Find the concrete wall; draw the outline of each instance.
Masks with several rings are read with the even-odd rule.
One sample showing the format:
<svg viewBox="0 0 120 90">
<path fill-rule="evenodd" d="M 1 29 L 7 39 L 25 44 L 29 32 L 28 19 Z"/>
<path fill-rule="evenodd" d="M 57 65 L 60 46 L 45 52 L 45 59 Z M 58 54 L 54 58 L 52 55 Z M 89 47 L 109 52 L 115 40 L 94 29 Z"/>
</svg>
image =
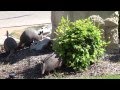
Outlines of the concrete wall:
<svg viewBox="0 0 120 90">
<path fill-rule="evenodd" d="M 64 17 L 68 16 L 71 21 L 74 21 L 78 19 L 83 19 L 87 18 L 92 15 L 100 15 L 100 17 L 102 17 L 104 19 L 108 17 L 110 17 L 110 15 L 111 15 L 116 11 L 52 11 L 51 14 L 52 30 L 51 38 L 54 38 L 55 36 L 54 32 L 56 28 L 57 27 L 59 22 L 60 22 L 62 16 L 66 16 Z"/>
<path fill-rule="evenodd" d="M 82 19 L 83 17 L 83 19 L 88 17 L 92 15 L 100 15 L 100 17 L 102 17 L 104 19 L 108 17 L 113 13 L 116 11 L 72 11 L 73 13 L 73 20 L 80 19 L 78 18 Z"/>
</svg>

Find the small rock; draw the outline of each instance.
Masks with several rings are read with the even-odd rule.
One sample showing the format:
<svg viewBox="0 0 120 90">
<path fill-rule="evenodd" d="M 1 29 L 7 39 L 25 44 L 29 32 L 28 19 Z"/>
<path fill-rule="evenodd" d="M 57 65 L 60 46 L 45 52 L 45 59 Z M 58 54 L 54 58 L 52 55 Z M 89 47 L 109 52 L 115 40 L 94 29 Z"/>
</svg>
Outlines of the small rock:
<svg viewBox="0 0 120 90">
<path fill-rule="evenodd" d="M 15 72 L 11 72 L 10 74 L 9 72 L 9 77 L 6 79 L 14 79 L 16 76 Z"/>
</svg>

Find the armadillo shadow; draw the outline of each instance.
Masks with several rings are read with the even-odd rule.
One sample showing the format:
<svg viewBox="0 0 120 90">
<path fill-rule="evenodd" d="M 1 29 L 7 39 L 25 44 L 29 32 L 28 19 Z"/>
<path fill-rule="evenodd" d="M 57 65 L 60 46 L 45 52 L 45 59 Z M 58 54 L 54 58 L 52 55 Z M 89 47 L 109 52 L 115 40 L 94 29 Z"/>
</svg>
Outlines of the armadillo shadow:
<svg viewBox="0 0 120 90">
<path fill-rule="evenodd" d="M 44 60 L 44 63 L 37 63 L 34 67 L 30 68 L 27 69 L 22 72 L 21 73 L 23 77 L 23 78 L 28 79 L 37 79 L 44 78 L 42 79 L 47 78 L 51 78 L 51 79 L 56 77 L 59 78 L 63 75 L 63 73 L 67 75 L 73 74 L 72 75 L 77 73 L 71 68 L 68 68 L 62 64 L 58 56 L 54 53 L 52 53 L 48 58 Z M 42 72 L 45 71 L 44 73 Z M 57 73 L 57 77 L 56 75 Z"/>
<path fill-rule="evenodd" d="M 41 75 L 40 66 L 40 64 L 36 64 L 38 65 L 35 65 L 35 67 L 29 68 L 20 73 L 21 75 L 22 73 L 23 78 L 26 79 L 43 79 L 47 76 L 49 75 L 48 74 L 45 73 L 44 75 Z M 50 72 L 49 76 L 50 74 L 54 74 L 54 71 L 55 71 L 59 73 L 62 71 L 59 69 L 55 69 L 55 70 Z"/>
<path fill-rule="evenodd" d="M 53 70 L 59 69 L 60 66 L 61 68 L 61 62 L 62 62 L 57 55 L 53 52 L 53 53 L 50 54 L 44 57 L 44 58 L 41 62 L 36 64 L 33 66 L 32 67 L 32 68 L 28 68 L 22 72 L 22 74 L 24 77 L 25 78 L 31 78 L 29 79 L 33 78 L 32 79 L 36 78 L 40 78 L 44 77 L 44 75 L 48 74 L 49 71 L 49 73 L 55 71 Z M 31 64 L 29 66 L 31 67 Z"/>
<path fill-rule="evenodd" d="M 24 79 L 35 79 L 42 78 L 42 76 L 40 72 L 40 64 L 37 64 L 35 67 L 29 68 L 25 70 L 22 72 L 21 73 Z"/>
<path fill-rule="evenodd" d="M 29 68 L 20 73 L 21 75 L 22 73 L 23 78 L 26 79 L 44 79 L 48 78 L 51 79 L 58 78 L 59 80 L 59 76 L 60 78 L 63 74 L 64 72 L 64 75 L 74 75 L 77 73 L 72 70 L 73 69 L 67 68 L 63 66 L 58 69 L 58 68 L 52 71 L 48 74 L 46 73 L 43 75 L 41 75 L 40 66 L 40 64 L 36 64 L 38 65 L 35 65 L 35 67 Z M 53 75 L 55 75 L 56 72 L 58 75 L 57 77 Z M 82 73 L 81 72 L 81 74 L 82 74 Z"/>
<path fill-rule="evenodd" d="M 8 64 L 13 64 L 26 58 L 29 58 L 31 56 L 35 56 L 42 55 L 49 54 L 53 51 L 47 49 L 47 48 L 43 50 L 39 51 L 30 51 L 30 48 L 25 48 L 27 49 L 24 49 L 17 51 L 12 55 L 14 56 L 10 56 L 9 61 L 6 61 L 6 57 L 8 56 L 8 53 L 0 53 L 0 63 L 4 63 L 5 64 L 10 63 Z"/>
</svg>

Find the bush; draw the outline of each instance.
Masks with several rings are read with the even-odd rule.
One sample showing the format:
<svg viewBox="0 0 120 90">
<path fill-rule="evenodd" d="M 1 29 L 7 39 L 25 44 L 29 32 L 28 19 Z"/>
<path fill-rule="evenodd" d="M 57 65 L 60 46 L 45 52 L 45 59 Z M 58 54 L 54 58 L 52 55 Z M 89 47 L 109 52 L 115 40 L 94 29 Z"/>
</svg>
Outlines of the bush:
<svg viewBox="0 0 120 90">
<path fill-rule="evenodd" d="M 107 44 L 107 43 L 102 40 L 101 34 L 102 34 L 99 28 L 100 27 L 96 27 L 93 22 L 91 22 L 89 18 L 87 19 L 81 20 L 77 20 L 74 22 L 69 22 L 71 21 L 67 18 L 66 20 L 63 16 L 61 20 L 61 21 L 58 26 L 55 33 L 56 33 L 56 37 L 53 44 L 53 50 L 62 58 L 65 65 L 74 69 L 74 70 L 78 70 L 85 69 L 92 63 L 94 63 L 97 59 L 99 57 L 104 54 L 105 49 L 104 49 Z"/>
</svg>

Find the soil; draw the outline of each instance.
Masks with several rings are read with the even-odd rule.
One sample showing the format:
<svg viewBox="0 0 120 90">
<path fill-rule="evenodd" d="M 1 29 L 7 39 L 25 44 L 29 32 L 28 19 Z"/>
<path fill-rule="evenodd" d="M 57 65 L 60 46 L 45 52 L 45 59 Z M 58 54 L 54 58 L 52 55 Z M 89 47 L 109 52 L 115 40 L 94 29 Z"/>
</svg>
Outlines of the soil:
<svg viewBox="0 0 120 90">
<path fill-rule="evenodd" d="M 39 52 L 34 51 L 30 51 L 30 49 L 28 48 L 23 49 L 19 51 L 16 51 L 9 59 L 9 61 L 6 61 L 6 58 L 8 54 L 4 52 L 3 46 L 0 46 L 0 79 L 7 79 L 12 72 L 14 74 L 11 74 L 15 76 L 14 79 L 82 79 L 80 78 L 84 79 L 86 77 L 94 76 L 98 76 L 110 74 L 120 74 L 120 54 L 106 54 L 97 62 L 92 65 L 86 70 L 82 72 L 78 72 L 76 73 L 71 70 L 72 69 L 63 68 L 63 67 L 52 72 L 48 75 L 43 75 L 45 76 L 41 77 L 40 72 L 40 64 L 41 60 L 42 60 L 47 57 L 51 55 L 53 52 L 52 50 L 48 49 L 47 48 L 42 51 L 37 51 Z M 12 33 L 14 31 L 23 30 L 25 27 L 21 28 L 17 28 L 11 29 L 9 27 L 9 32 Z M 5 35 L 7 28 L 2 30 L 0 30 L 1 34 L 0 32 L 1 35 Z"/>
<path fill-rule="evenodd" d="M 79 72 L 75 73 L 69 70 L 64 68 L 58 69 L 52 72 L 48 75 L 43 75 L 45 76 L 41 77 L 40 72 L 40 65 L 39 63 L 45 58 L 49 56 L 53 53 L 53 51 L 49 49 L 45 49 L 42 51 L 37 51 L 39 52 L 34 51 L 30 51 L 30 49 L 28 48 L 24 48 L 26 49 L 23 49 L 14 53 L 9 59 L 9 61 L 6 61 L 7 53 L 6 54 L 3 50 L 0 54 L 0 77 L 1 79 L 5 79 L 9 77 L 10 73 L 15 73 L 15 75 L 16 75 L 14 79 L 57 79 L 80 79 L 80 78 L 84 79 L 85 77 L 94 76 L 99 76 L 109 74 L 120 74 L 120 64 L 119 62 L 120 54 L 107 54 L 101 59 L 100 60 L 89 67 L 88 70 L 87 70 L 83 72 Z"/>
</svg>

